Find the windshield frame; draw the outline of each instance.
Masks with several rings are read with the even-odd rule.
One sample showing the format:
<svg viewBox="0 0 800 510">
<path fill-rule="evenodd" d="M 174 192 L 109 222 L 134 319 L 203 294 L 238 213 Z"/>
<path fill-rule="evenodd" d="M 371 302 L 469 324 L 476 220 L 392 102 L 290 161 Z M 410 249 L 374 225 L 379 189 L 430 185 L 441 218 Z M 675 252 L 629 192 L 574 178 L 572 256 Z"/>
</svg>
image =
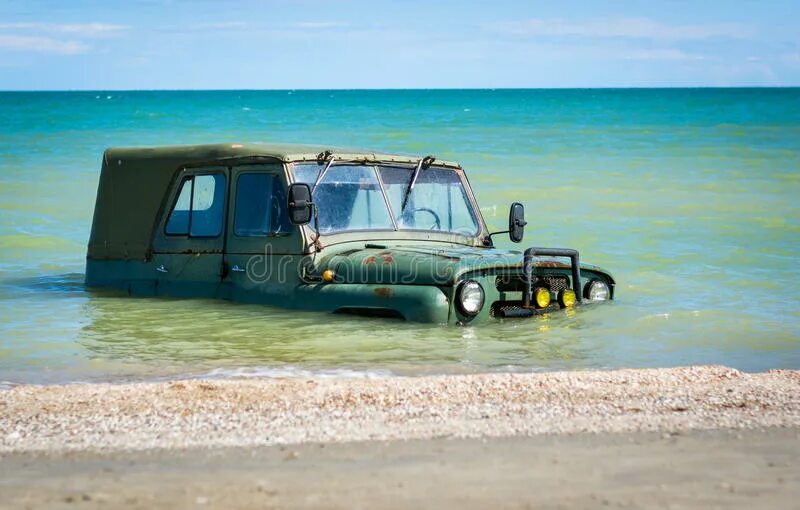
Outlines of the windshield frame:
<svg viewBox="0 0 800 510">
<path fill-rule="evenodd" d="M 415 164 L 393 161 L 364 160 L 366 159 L 352 160 L 338 159 L 329 167 L 329 171 L 337 166 L 359 166 L 370 167 L 375 174 L 380 191 L 392 223 L 392 228 L 359 228 L 340 230 L 329 232 L 321 232 L 320 236 L 336 236 L 357 233 L 391 233 L 393 238 L 398 234 L 409 233 L 418 236 L 422 233 L 427 234 L 429 239 L 439 238 L 471 240 L 480 244 L 487 231 L 486 226 L 469 182 L 463 169 L 455 166 L 433 164 L 421 170 L 423 172 L 433 168 L 450 171 L 456 175 L 464 195 L 465 204 L 476 225 L 475 231 L 468 234 L 459 231 L 435 230 L 420 228 L 409 228 L 399 226 L 380 171 L 382 167 L 414 170 Z M 313 160 L 301 160 L 287 163 L 288 176 L 291 183 L 306 181 L 297 180 L 297 166 L 317 166 L 321 172 L 328 162 L 321 163 Z M 316 235 L 313 225 L 309 224 L 306 228 Z"/>
</svg>

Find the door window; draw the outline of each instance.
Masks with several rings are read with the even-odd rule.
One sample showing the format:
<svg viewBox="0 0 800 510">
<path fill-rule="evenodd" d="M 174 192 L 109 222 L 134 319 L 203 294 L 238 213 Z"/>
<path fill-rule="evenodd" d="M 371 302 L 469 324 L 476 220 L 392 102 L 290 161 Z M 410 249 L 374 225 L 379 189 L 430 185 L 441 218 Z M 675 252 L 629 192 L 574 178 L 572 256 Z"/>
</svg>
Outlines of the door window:
<svg viewBox="0 0 800 510">
<path fill-rule="evenodd" d="M 180 192 L 167 222 L 165 232 L 169 235 L 181 235 L 193 237 L 216 237 L 220 235 L 222 230 L 225 196 L 225 176 L 221 174 L 187 176 L 182 183 Z"/>
<path fill-rule="evenodd" d="M 277 175 L 266 173 L 246 173 L 240 175 L 237 180 L 234 219 L 234 229 L 235 235 L 245 237 L 266 236 L 292 232 L 292 225 L 289 219 L 287 209 L 287 200 L 284 188 Z"/>
</svg>

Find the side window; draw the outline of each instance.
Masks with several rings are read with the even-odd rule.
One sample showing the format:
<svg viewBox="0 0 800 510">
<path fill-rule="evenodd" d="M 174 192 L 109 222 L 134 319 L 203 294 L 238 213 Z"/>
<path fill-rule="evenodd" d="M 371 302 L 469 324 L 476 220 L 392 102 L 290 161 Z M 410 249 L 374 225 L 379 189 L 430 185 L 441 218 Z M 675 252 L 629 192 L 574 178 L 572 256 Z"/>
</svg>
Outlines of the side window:
<svg viewBox="0 0 800 510">
<path fill-rule="evenodd" d="M 189 229 L 189 213 L 191 209 L 191 201 L 193 178 L 190 177 L 183 180 L 180 192 L 177 199 L 166 226 L 166 233 L 170 235 L 188 235 Z"/>
<path fill-rule="evenodd" d="M 222 230 L 225 196 L 225 176 L 221 174 L 187 176 L 182 183 L 180 192 L 167 222 L 165 232 L 169 235 L 187 235 L 191 237 L 216 237 L 220 235 Z"/>
<path fill-rule="evenodd" d="M 234 229 L 235 235 L 244 237 L 255 236 L 264 236 L 291 232 L 292 228 L 286 208 L 287 198 L 283 187 L 277 175 L 266 173 L 244 173 L 239 176 L 236 187 L 236 199 L 234 217 Z"/>
</svg>

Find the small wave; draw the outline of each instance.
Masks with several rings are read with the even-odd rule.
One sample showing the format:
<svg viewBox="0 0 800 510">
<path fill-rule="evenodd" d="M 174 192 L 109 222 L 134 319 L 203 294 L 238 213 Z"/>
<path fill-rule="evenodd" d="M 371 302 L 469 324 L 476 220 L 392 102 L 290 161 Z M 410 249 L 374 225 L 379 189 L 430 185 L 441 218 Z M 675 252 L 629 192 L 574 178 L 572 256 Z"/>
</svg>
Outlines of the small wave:
<svg viewBox="0 0 800 510">
<path fill-rule="evenodd" d="M 14 387 L 19 386 L 19 383 L 17 383 L 10 381 L 0 381 L 0 391 L 9 390 L 13 389 Z"/>
<path fill-rule="evenodd" d="M 67 293 L 84 293 L 86 290 L 83 273 L 65 273 L 30 277 L 14 278 L 3 281 L 3 283 L 29 290 L 50 292 Z"/>
<path fill-rule="evenodd" d="M 315 370 L 289 366 L 285 367 L 252 367 L 220 368 L 195 376 L 195 378 L 209 378 L 214 379 L 237 378 L 356 378 L 369 379 L 395 376 L 390 370 L 357 370 L 341 368 L 337 369 L 323 369 Z"/>
<path fill-rule="evenodd" d="M 190 371 L 167 374 L 148 374 L 105 375 L 75 379 L 58 377 L 41 379 L 26 377 L 16 381 L 10 380 L 0 380 L 0 392 L 7 391 L 19 386 L 78 385 L 108 384 L 113 385 L 146 383 L 161 383 L 185 380 L 198 380 L 211 379 L 215 380 L 234 379 L 268 379 L 289 378 L 312 379 L 330 378 L 373 379 L 399 376 L 388 370 L 321 369 L 317 370 L 288 366 L 286 367 L 250 367 L 218 368 L 205 372 Z"/>
</svg>

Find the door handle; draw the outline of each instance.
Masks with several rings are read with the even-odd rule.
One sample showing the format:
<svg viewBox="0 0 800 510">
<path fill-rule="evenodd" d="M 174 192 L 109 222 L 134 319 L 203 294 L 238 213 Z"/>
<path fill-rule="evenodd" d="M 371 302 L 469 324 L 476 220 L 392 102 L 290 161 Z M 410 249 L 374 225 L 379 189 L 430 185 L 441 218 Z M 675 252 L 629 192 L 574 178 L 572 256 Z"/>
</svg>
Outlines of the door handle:
<svg viewBox="0 0 800 510">
<path fill-rule="evenodd" d="M 246 272 L 246 270 L 242 268 L 241 269 L 238 265 L 234 265 L 231 269 L 231 271 L 236 272 Z"/>
<path fill-rule="evenodd" d="M 165 273 L 168 273 L 168 271 L 163 264 L 162 264 L 155 268 L 155 270 L 158 272 Z"/>
</svg>

